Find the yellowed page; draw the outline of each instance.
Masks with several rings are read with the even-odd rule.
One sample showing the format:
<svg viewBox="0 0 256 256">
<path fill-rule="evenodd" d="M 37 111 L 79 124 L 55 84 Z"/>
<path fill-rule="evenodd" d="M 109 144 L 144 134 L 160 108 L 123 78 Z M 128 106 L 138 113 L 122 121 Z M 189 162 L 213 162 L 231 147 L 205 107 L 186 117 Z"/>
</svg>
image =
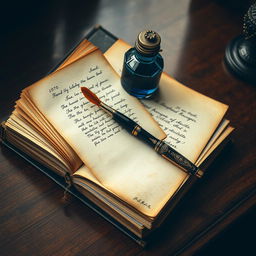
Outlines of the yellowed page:
<svg viewBox="0 0 256 256">
<path fill-rule="evenodd" d="M 228 107 L 228 106 L 199 93 L 183 85 L 172 78 L 165 73 L 161 75 L 159 95 L 153 100 L 144 100 L 142 101 L 144 105 L 154 118 L 160 125 L 167 135 L 166 141 L 174 148 L 193 162 L 195 162 L 222 119 Z M 119 40 L 104 54 L 114 69 L 120 74 L 122 69 L 124 53 L 131 47 L 128 44 L 121 40 Z"/>
<path fill-rule="evenodd" d="M 104 188 L 102 184 L 98 181 L 89 169 L 84 165 L 82 165 L 75 173 L 74 175 L 77 176 L 81 176 L 93 182 L 99 186 Z"/>
<path fill-rule="evenodd" d="M 156 124 L 138 101 L 124 92 L 120 84 L 120 80 L 99 51 L 96 51 L 33 85 L 26 90 L 32 100 L 49 121 L 72 147 L 98 180 L 107 188 L 134 207 L 146 215 L 153 216 L 157 214 L 187 176 L 188 175 L 162 158 L 146 145 L 130 135 L 104 113 L 85 99 L 80 92 L 80 86 L 87 86 L 100 96 L 106 103 L 118 109 L 135 120 L 142 123 L 144 127 L 156 136 L 163 135 Z"/>
<path fill-rule="evenodd" d="M 62 165 L 64 164 L 51 156 L 53 155 L 47 153 L 44 149 L 40 148 L 37 147 L 37 145 L 33 145 L 33 143 L 22 140 L 20 134 L 16 135 L 15 136 L 12 132 L 11 133 L 9 128 L 7 128 L 6 137 L 7 141 L 21 150 L 25 153 L 45 166 L 51 169 L 60 175 L 64 176 L 69 169 L 66 169 L 66 166 Z"/>
<path fill-rule="evenodd" d="M 224 131 L 223 132 L 220 136 L 219 136 L 215 142 L 201 158 L 197 160 L 197 164 L 200 165 L 205 161 L 207 157 L 211 155 L 225 139 L 227 139 L 229 135 L 233 132 L 234 128 L 230 126 Z"/>
<path fill-rule="evenodd" d="M 71 61 L 72 63 L 72 60 L 71 59 L 76 56 L 80 54 L 83 50 L 84 49 L 88 47 L 90 43 L 92 45 L 89 41 L 85 40 L 83 40 L 75 49 L 64 61 L 65 62 L 62 62 L 58 69 L 62 68 L 63 67 L 68 63 Z"/>
<path fill-rule="evenodd" d="M 196 161 L 196 164 L 202 161 L 200 160 L 203 158 L 204 158 L 205 155 L 208 155 L 208 153 L 207 153 L 211 147 L 215 144 L 217 140 L 220 136 L 227 128 L 230 122 L 229 120 L 225 119 L 223 119 L 219 126 L 216 130 L 211 138 L 208 142 L 206 146 L 203 150 L 200 155 Z"/>
<path fill-rule="evenodd" d="M 12 114 L 9 118 L 5 124 L 8 128 L 9 127 L 25 138 L 29 141 L 31 141 L 36 145 L 46 151 L 55 158 L 62 162 L 65 166 L 66 164 L 66 169 L 70 169 L 70 166 L 69 166 L 67 161 L 56 151 L 56 149 L 51 146 L 48 141 L 37 132 L 30 127 L 20 119 L 19 119 L 15 116 Z"/>
<path fill-rule="evenodd" d="M 26 101 L 24 97 L 20 98 L 16 103 L 14 114 L 16 116 L 16 112 L 23 118 L 41 134 L 45 137 L 52 146 L 61 154 L 63 158 L 65 158 L 71 167 L 70 169 L 74 172 L 76 170 L 80 167 L 82 163 L 81 161 L 71 147 L 67 143 L 54 129 L 47 121 L 45 118 L 41 118 L 43 117 L 36 109 L 31 103 L 27 102 Z"/>
<path fill-rule="evenodd" d="M 92 52 L 98 48 L 95 46 L 90 42 L 86 40 L 83 40 L 79 45 L 71 55 L 69 55 L 65 61 L 59 66 L 55 72 L 58 70 L 59 70 L 75 61 L 84 56 Z"/>
</svg>

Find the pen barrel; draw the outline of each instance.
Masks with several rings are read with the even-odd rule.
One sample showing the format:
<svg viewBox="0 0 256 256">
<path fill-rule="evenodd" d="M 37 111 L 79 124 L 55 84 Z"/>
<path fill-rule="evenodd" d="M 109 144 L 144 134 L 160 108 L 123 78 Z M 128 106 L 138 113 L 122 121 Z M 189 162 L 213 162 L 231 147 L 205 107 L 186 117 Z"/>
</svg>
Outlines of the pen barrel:
<svg viewBox="0 0 256 256">
<path fill-rule="evenodd" d="M 133 129 L 132 134 L 133 135 L 137 137 L 144 142 L 150 146 L 150 147 L 155 148 L 155 146 L 158 142 L 159 140 L 152 135 L 148 132 L 138 125 Z"/>
<path fill-rule="evenodd" d="M 152 135 L 141 127 L 141 126 L 136 123 L 136 122 L 117 111 L 116 110 L 113 114 L 113 119 L 118 123 L 125 129 L 134 136 L 139 138 L 141 140 L 146 143 L 153 148 L 155 147 L 155 145 L 159 140 Z"/>
<path fill-rule="evenodd" d="M 117 111 L 116 110 L 113 114 L 113 119 L 125 129 L 130 133 L 132 133 L 132 132 L 137 125 L 137 123 L 128 117 Z"/>
<path fill-rule="evenodd" d="M 179 167 L 183 169 L 188 173 L 192 175 L 194 175 L 198 177 L 202 177 L 203 173 L 203 171 L 198 168 L 200 167 L 198 167 L 185 157 L 181 154 L 172 148 L 164 142 L 163 141 L 159 141 L 155 147 L 156 152 L 169 161 L 173 163 Z"/>
</svg>

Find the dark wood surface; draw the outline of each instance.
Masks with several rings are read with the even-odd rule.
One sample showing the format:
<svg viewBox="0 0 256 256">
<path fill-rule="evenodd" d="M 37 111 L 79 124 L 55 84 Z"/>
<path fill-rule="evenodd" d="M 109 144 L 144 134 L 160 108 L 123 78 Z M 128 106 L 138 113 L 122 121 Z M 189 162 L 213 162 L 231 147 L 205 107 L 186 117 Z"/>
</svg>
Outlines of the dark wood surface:
<svg viewBox="0 0 256 256">
<path fill-rule="evenodd" d="M 29 3 L 21 1 L 6 3 L 2 5 L 1 25 L 0 116 L 1 121 L 5 120 L 11 112 L 15 101 L 23 88 L 43 77 L 95 24 L 100 24 L 132 45 L 138 32 L 146 28 L 152 28 L 159 32 L 162 37 L 162 45 L 166 71 L 181 82 L 192 88 L 229 105 L 228 117 L 236 128 L 232 142 L 213 163 L 205 176 L 188 194 L 169 217 L 161 231 L 156 236 L 152 244 L 143 249 L 76 199 L 63 206 L 61 199 L 64 192 L 53 182 L 11 151 L 2 146 L 0 157 L 0 241 L 1 255 L 158 255 L 174 255 L 177 251 L 183 255 L 252 255 L 250 251 L 253 241 L 249 233 L 254 223 L 253 206 L 255 202 L 255 133 L 255 86 L 237 80 L 227 72 L 223 63 L 224 50 L 228 42 L 242 31 L 242 17 L 250 1 L 171 0 L 155 1 L 142 0 L 134 1 L 92 1 L 33 1 Z"/>
</svg>

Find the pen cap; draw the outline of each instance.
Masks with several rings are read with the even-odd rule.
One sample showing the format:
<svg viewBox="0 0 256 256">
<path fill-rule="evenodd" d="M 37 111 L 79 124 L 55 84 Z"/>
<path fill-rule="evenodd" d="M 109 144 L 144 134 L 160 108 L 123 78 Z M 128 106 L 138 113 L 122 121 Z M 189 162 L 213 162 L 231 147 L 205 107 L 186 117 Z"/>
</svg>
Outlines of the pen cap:
<svg viewBox="0 0 256 256">
<path fill-rule="evenodd" d="M 137 51 L 144 55 L 153 56 L 151 55 L 156 55 L 160 50 L 161 36 L 160 38 L 159 34 L 154 31 L 150 30 L 146 30 L 141 32 L 140 32 L 135 43 L 135 47 Z"/>
</svg>

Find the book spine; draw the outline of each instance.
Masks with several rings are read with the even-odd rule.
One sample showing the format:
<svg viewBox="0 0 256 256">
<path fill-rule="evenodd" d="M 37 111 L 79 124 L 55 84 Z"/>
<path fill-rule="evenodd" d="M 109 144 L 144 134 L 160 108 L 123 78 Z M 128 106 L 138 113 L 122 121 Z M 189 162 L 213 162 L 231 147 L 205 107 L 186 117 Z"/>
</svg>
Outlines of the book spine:
<svg viewBox="0 0 256 256">
<path fill-rule="evenodd" d="M 6 129 L 5 122 L 2 122 L 0 125 L 0 143 L 1 143 L 6 140 Z"/>
</svg>

